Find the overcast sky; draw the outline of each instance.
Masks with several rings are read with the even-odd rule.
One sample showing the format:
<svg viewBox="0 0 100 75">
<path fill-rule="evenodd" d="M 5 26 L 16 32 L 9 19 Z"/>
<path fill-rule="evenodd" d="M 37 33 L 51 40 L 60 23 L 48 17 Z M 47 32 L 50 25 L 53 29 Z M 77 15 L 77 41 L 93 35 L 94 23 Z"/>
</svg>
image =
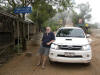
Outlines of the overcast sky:
<svg viewBox="0 0 100 75">
<path fill-rule="evenodd" d="M 76 4 L 85 3 L 89 2 L 90 6 L 91 9 L 92 7 L 92 13 L 91 11 L 92 17 L 91 22 L 93 23 L 97 22 L 100 23 L 100 0 L 75 0 Z"/>
</svg>

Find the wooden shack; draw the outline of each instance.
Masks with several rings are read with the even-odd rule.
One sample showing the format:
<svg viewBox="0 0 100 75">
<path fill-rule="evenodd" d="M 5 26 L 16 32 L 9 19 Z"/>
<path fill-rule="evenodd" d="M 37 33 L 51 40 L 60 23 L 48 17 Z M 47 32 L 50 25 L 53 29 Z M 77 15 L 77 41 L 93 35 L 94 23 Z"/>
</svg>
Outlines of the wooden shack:
<svg viewBox="0 0 100 75">
<path fill-rule="evenodd" d="M 27 41 L 27 37 L 29 40 L 29 35 L 33 33 L 34 32 L 31 32 L 30 28 L 34 27 L 34 23 L 25 21 L 19 18 L 15 15 L 7 13 L 3 11 L 0 11 L 0 55 L 1 55 L 6 52 L 10 53 L 9 52 L 9 51 L 12 52 L 13 52 L 13 49 L 12 49 L 16 44 L 20 42 L 20 40 L 22 37 L 26 38 Z M 21 35 L 24 34 L 23 36 Z M 21 32 L 22 31 L 24 32 Z"/>
</svg>

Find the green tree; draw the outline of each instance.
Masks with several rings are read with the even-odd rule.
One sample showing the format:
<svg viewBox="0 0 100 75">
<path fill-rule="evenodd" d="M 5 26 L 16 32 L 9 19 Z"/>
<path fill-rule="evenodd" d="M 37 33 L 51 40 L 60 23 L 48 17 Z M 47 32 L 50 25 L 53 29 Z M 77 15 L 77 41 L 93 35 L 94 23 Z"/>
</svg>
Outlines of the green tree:
<svg viewBox="0 0 100 75">
<path fill-rule="evenodd" d="M 41 27 L 45 21 L 46 21 L 55 15 L 56 12 L 60 12 L 60 13 L 64 11 L 65 9 L 66 11 L 68 7 L 72 7 L 72 0 L 33 0 L 35 1 L 31 4 L 32 6 L 33 11 L 28 17 L 38 25 L 39 31 Z M 52 8 L 55 7 L 56 7 L 56 9 Z"/>
<path fill-rule="evenodd" d="M 72 21 L 74 25 L 78 24 L 79 16 L 74 10 L 73 15 Z"/>
<path fill-rule="evenodd" d="M 32 12 L 28 17 L 34 22 L 38 25 L 39 31 L 40 31 L 42 24 L 50 18 L 54 16 L 56 12 L 57 11 L 53 9 L 51 5 L 50 5 L 44 1 L 38 0 L 36 0 L 32 5 Z"/>
<path fill-rule="evenodd" d="M 59 22 L 53 19 L 51 19 L 47 21 L 43 24 L 44 29 L 46 26 L 50 26 L 52 30 L 52 31 L 56 31 L 60 26 Z"/>
</svg>

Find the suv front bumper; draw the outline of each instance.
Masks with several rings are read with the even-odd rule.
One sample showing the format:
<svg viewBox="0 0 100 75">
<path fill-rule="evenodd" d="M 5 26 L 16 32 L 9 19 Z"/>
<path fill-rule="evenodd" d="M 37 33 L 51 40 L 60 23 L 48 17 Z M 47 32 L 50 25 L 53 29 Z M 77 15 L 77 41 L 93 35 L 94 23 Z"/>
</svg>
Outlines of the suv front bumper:
<svg viewBox="0 0 100 75">
<path fill-rule="evenodd" d="M 84 51 L 70 50 L 58 50 L 50 49 L 49 57 L 50 61 L 57 62 L 71 63 L 89 63 L 90 62 L 92 57 L 92 53 L 91 50 Z M 74 53 L 74 55 L 68 56 L 65 55 L 66 51 L 68 53 Z"/>
</svg>

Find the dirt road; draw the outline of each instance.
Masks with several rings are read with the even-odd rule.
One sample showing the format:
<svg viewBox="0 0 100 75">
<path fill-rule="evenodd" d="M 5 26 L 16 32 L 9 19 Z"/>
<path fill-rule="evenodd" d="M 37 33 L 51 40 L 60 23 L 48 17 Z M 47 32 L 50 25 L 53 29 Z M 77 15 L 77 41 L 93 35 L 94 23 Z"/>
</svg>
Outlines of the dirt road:
<svg viewBox="0 0 100 75">
<path fill-rule="evenodd" d="M 36 63 L 38 59 L 37 58 L 37 51 L 39 47 L 38 46 L 32 47 L 34 46 L 29 46 L 28 49 L 28 51 L 31 51 L 33 53 L 31 57 L 24 56 L 26 55 L 24 54 L 23 54 L 19 56 L 16 55 L 13 59 L 9 60 L 10 61 L 1 67 L 0 68 L 0 75 L 100 75 L 100 38 L 95 38 L 92 40 L 94 40 L 92 44 L 93 56 L 92 62 L 90 66 L 85 66 L 82 64 L 64 64 L 58 63 L 51 65 L 50 65 L 48 61 L 47 66 L 45 70 L 42 70 L 41 67 L 37 67 L 36 69 L 36 66 L 34 66 Z"/>
</svg>

